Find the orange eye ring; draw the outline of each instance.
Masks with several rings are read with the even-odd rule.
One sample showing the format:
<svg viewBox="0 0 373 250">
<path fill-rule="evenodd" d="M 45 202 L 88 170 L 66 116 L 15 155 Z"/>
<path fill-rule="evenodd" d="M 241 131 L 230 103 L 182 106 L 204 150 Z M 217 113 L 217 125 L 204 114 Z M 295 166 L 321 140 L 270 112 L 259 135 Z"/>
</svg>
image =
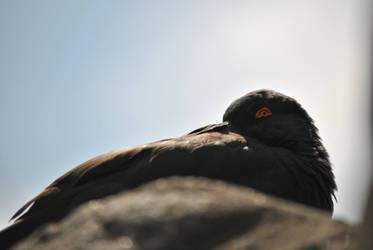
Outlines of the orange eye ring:
<svg viewBox="0 0 373 250">
<path fill-rule="evenodd" d="M 266 107 L 262 107 L 264 108 L 259 109 L 256 113 L 255 117 L 257 118 L 261 118 L 270 116 L 272 115 L 272 111 L 268 108 Z"/>
</svg>

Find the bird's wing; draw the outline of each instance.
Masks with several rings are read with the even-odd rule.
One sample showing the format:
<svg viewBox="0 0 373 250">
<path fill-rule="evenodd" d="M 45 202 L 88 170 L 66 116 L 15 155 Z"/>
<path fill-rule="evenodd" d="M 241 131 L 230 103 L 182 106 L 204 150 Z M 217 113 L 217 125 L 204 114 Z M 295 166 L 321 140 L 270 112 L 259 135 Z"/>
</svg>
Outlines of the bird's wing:
<svg viewBox="0 0 373 250">
<path fill-rule="evenodd" d="M 227 129 L 229 127 L 229 123 L 227 122 L 221 122 L 223 123 L 207 125 L 194 130 L 189 133 L 188 134 L 188 135 L 195 134 L 199 134 L 207 132 L 211 132 L 216 131 L 224 133 Z"/>
<path fill-rule="evenodd" d="M 31 205 L 30 209 L 20 217 L 21 220 L 46 211 L 53 213 L 52 209 L 72 208 L 85 201 L 100 198 L 126 189 L 135 187 L 143 183 L 157 178 L 177 175 L 218 176 L 222 158 L 232 158 L 237 148 L 242 149 L 247 143 L 242 136 L 229 131 L 226 123 L 210 125 L 194 131 L 182 137 L 154 142 L 138 146 L 121 149 L 98 156 L 76 167 L 57 179 L 38 195 L 27 203 L 13 215 L 12 220 L 19 216 Z"/>
<path fill-rule="evenodd" d="M 11 220 L 15 219 L 27 209 L 30 205 L 34 203 L 33 207 L 37 206 L 39 202 L 47 198 L 52 197 L 56 194 L 63 192 L 67 189 L 71 189 L 75 186 L 79 186 L 79 183 L 84 183 L 99 177 L 100 176 L 104 177 L 119 170 L 121 166 L 123 171 L 127 167 L 128 167 L 131 160 L 140 153 L 144 151 L 141 147 L 130 147 L 128 148 L 120 149 L 96 157 L 87 161 L 72 169 L 57 179 L 43 190 L 41 193 L 29 201 L 23 206 L 12 216 Z M 119 164 L 123 162 L 123 166 Z"/>
</svg>

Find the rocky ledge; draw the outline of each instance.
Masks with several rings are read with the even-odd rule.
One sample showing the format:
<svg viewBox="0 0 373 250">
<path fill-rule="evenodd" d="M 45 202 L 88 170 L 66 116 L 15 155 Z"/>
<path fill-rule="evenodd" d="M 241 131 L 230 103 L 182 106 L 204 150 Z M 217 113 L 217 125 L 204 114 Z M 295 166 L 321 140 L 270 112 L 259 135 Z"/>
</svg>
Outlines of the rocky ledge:
<svg viewBox="0 0 373 250">
<path fill-rule="evenodd" d="M 337 221 L 333 221 L 327 213 L 301 205 L 271 197 L 250 189 L 222 182 L 200 178 L 175 178 L 161 179 L 142 186 L 134 190 L 125 192 L 97 201 L 92 201 L 81 206 L 60 222 L 43 226 L 27 238 L 13 247 L 14 250 L 29 249 L 140 249 L 213 249 L 288 250 L 338 250 L 355 248 L 356 228 Z"/>
</svg>

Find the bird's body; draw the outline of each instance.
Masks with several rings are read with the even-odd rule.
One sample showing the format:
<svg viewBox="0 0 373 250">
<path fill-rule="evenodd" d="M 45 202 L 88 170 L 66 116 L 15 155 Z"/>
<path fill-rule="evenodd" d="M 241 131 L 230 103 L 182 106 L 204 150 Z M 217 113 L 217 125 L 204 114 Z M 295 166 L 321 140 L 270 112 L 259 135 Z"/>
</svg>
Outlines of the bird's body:
<svg viewBox="0 0 373 250">
<path fill-rule="evenodd" d="M 130 189 L 157 178 L 172 176 L 200 176 L 218 179 L 253 188 L 283 198 L 329 211 L 333 210 L 333 195 L 336 187 L 327 154 L 321 143 L 311 119 L 295 100 L 273 91 L 261 90 L 248 94 L 234 102 L 227 110 L 222 123 L 206 126 L 178 138 L 168 139 L 118 150 L 96 157 L 76 167 L 59 178 L 17 212 L 12 219 L 19 217 L 15 224 L 0 232 L 0 243 L 4 238 L 13 239 L 12 243 L 25 236 L 44 223 L 61 219 L 75 207 L 89 200 L 98 199 L 123 190 Z M 20 214 L 31 205 L 27 213 Z"/>
</svg>

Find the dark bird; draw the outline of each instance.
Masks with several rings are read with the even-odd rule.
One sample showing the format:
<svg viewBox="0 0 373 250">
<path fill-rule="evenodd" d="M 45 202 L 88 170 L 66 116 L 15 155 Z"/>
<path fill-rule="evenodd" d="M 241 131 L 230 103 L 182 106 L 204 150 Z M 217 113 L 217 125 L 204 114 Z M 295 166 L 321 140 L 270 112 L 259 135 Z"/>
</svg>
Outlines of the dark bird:
<svg viewBox="0 0 373 250">
<path fill-rule="evenodd" d="M 59 220 L 65 216 L 73 209 L 84 202 L 94 199 L 98 199 L 121 191 L 134 188 L 144 183 L 161 177 L 176 176 L 199 176 L 218 179 L 253 188 L 272 195 L 328 211 L 333 212 L 333 198 L 336 185 L 327 153 L 321 142 L 318 131 L 309 115 L 294 99 L 271 90 L 258 90 L 247 94 L 233 102 L 225 112 L 222 123 L 205 126 L 178 138 L 167 139 L 138 146 L 125 148 L 104 154 L 83 163 L 61 176 L 17 211 L 11 219 L 16 219 L 15 223 L 0 232 L 0 243 L 6 247 L 27 236 L 42 224 Z M 29 210 L 22 214 L 30 206 Z"/>
</svg>

